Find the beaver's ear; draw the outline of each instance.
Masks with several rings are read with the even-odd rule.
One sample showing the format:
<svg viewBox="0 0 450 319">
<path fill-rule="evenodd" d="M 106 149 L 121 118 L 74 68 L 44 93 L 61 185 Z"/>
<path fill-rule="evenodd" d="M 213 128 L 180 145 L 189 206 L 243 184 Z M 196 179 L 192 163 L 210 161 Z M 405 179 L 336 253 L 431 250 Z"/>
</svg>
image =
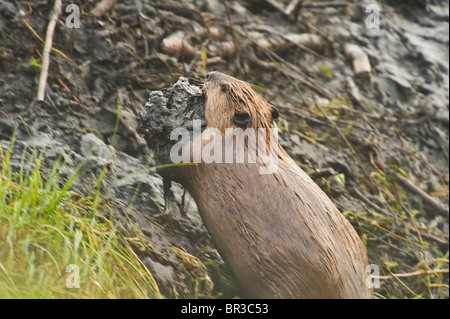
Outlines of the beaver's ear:
<svg viewBox="0 0 450 319">
<path fill-rule="evenodd" d="M 250 116 L 248 112 L 244 111 L 242 111 L 242 112 L 234 114 L 234 123 L 239 126 L 244 126 L 248 124 L 250 120 Z"/>
<path fill-rule="evenodd" d="M 278 109 L 274 106 L 272 106 L 272 117 L 274 120 L 278 118 L 279 117 L 279 113 Z"/>
</svg>

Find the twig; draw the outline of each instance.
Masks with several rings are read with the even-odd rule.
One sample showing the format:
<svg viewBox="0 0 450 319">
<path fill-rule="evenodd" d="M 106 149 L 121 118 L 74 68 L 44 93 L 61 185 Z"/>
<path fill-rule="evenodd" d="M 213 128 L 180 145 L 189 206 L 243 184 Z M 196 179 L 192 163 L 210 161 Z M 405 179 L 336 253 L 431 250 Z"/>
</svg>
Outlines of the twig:
<svg viewBox="0 0 450 319">
<path fill-rule="evenodd" d="M 428 107 L 427 105 L 425 106 L 420 108 L 419 110 L 409 113 L 399 116 L 394 120 L 390 121 L 391 123 L 396 124 L 399 122 L 414 116 L 425 114 L 426 114 L 426 112 Z"/>
<path fill-rule="evenodd" d="M 399 182 L 409 190 L 420 197 L 427 203 L 435 209 L 441 215 L 446 216 L 444 217 L 449 217 L 449 208 L 442 204 L 438 202 L 432 197 L 415 185 L 408 179 L 404 177 L 398 173 L 393 174 Z"/>
<path fill-rule="evenodd" d="M 340 2 L 330 1 L 328 2 L 322 2 L 318 3 L 318 2 L 305 3 L 301 6 L 304 8 L 317 8 L 336 7 L 347 7 L 349 4 L 346 2 Z"/>
<path fill-rule="evenodd" d="M 284 15 L 286 14 L 284 5 L 277 2 L 273 0 L 264 0 L 264 2 L 273 8 L 277 10 L 283 14 Z"/>
<path fill-rule="evenodd" d="M 352 215 L 360 219 L 381 230 L 388 234 L 406 242 L 412 245 L 414 245 L 418 247 L 423 248 L 423 246 L 415 242 L 410 241 L 409 239 L 401 236 L 393 232 L 378 224 L 372 220 L 369 220 L 369 219 L 359 215 L 355 214 Z"/>
<path fill-rule="evenodd" d="M 324 55 L 312 49 L 305 45 L 293 40 L 293 39 L 289 37 L 289 34 L 284 33 L 280 31 L 274 30 L 273 28 L 265 26 L 266 25 L 258 25 L 253 27 L 256 31 L 260 31 L 268 33 L 277 37 L 280 37 L 290 44 L 303 50 L 321 59 L 327 60 L 329 62 L 335 65 L 342 66 L 343 64 L 337 61 L 327 57 Z"/>
<path fill-rule="evenodd" d="M 373 152 L 371 152 L 369 153 L 370 157 L 370 162 L 373 167 L 383 176 L 385 176 L 385 174 L 378 166 L 374 161 L 373 156 Z"/>
<path fill-rule="evenodd" d="M 302 133 L 296 130 L 293 131 L 293 132 L 301 137 L 305 139 L 311 143 L 317 146 L 323 150 L 325 151 L 329 151 L 329 149 L 325 146 L 319 143 L 313 139 Z"/>
<path fill-rule="evenodd" d="M 58 75 L 58 79 L 57 79 L 61 86 L 63 86 L 64 89 L 69 93 L 71 93 L 71 91 L 66 84 L 62 81 L 60 77 Z M 77 102 L 79 102 L 78 98 L 74 95 L 72 95 L 73 99 Z"/>
<path fill-rule="evenodd" d="M 323 109 L 320 105 L 321 104 L 317 102 L 315 96 L 313 96 L 313 97 L 315 101 L 315 105 L 320 111 L 324 116 L 329 123 L 334 127 L 335 127 L 338 133 L 342 139 L 346 144 L 352 153 L 356 153 L 353 147 L 350 142 L 349 142 L 345 136 L 341 131 L 337 124 L 335 123 L 334 122 Z"/>
<path fill-rule="evenodd" d="M 334 95 L 328 91 L 328 90 L 321 86 L 312 79 L 310 78 L 307 80 L 302 77 L 308 77 L 307 76 L 307 75 L 295 66 L 287 61 L 271 50 L 260 46 L 254 41 L 252 40 L 258 47 L 262 48 L 262 49 L 276 60 L 281 63 L 285 65 L 294 72 L 300 74 L 295 76 L 296 79 L 303 84 L 307 85 L 308 86 L 320 94 L 329 99 L 333 99 Z M 301 75 L 302 76 L 301 78 L 299 75 Z"/>
<path fill-rule="evenodd" d="M 305 96 L 302 91 L 298 86 L 296 82 L 290 77 L 284 74 L 283 74 L 287 80 L 291 82 L 291 83 L 295 89 L 299 94 L 305 106 L 309 105 L 308 104 Z M 299 111 L 298 113 L 300 113 Z"/>
<path fill-rule="evenodd" d="M 145 57 L 147 58 L 149 54 L 149 50 L 148 46 L 146 25 L 140 20 L 150 20 L 149 18 L 145 16 L 142 12 L 142 2 L 138 0 L 135 0 L 135 6 L 138 14 L 137 18 L 138 24 L 141 30 L 142 30 L 142 34 L 141 35 L 144 42 Z"/>
<path fill-rule="evenodd" d="M 245 76 L 246 77 L 247 77 L 247 73 L 240 49 L 235 36 L 234 32 L 234 28 L 232 24 L 229 7 L 227 3 L 227 0 L 222 0 L 222 2 L 226 10 L 227 20 L 228 18 L 229 27 L 230 31 L 236 51 L 238 55 L 240 64 Z"/>
<path fill-rule="evenodd" d="M 449 242 L 442 239 L 437 236 L 433 235 L 434 234 L 425 233 L 421 233 L 421 236 L 424 237 L 425 237 L 440 244 L 448 246 L 449 244 Z"/>
<path fill-rule="evenodd" d="M 285 35 L 281 33 L 280 32 L 280 36 L 287 41 L 297 47 L 321 59 L 323 59 L 335 65 L 339 65 L 341 64 L 337 61 L 327 57 L 312 49 L 300 43 L 295 42 L 290 39 Z"/>
<path fill-rule="evenodd" d="M 61 79 L 58 75 L 58 79 L 57 79 L 61 86 L 63 86 L 63 87 L 66 91 L 70 93 L 71 92 L 70 90 Z"/>
<path fill-rule="evenodd" d="M 404 142 L 400 135 L 398 135 L 400 141 L 402 146 L 402 150 L 404 151 L 415 158 L 419 160 L 423 163 L 429 168 L 438 176 L 440 180 L 442 185 L 446 191 L 447 195 L 447 200 L 449 196 L 448 188 L 444 187 L 446 186 L 443 175 L 427 161 L 421 156 L 418 155 L 409 150 L 405 147 Z"/>
<path fill-rule="evenodd" d="M 22 19 L 22 21 L 33 34 L 41 43 L 44 43 L 44 41 L 36 32 L 31 26 L 25 19 Z M 70 62 L 74 62 L 69 57 L 59 50 L 55 48 L 52 47 L 51 50 L 57 53 Z M 11 39 L 15 40 L 12 38 L 11 38 Z"/>
<path fill-rule="evenodd" d="M 285 70 L 281 69 L 280 68 L 280 72 L 284 75 L 296 80 L 302 84 L 307 86 L 312 89 L 319 94 L 331 100 L 335 97 L 325 89 L 308 80 L 305 79 L 301 76 Z"/>
<path fill-rule="evenodd" d="M 438 202 L 432 197 L 428 194 L 415 185 L 408 179 L 396 172 L 393 173 L 394 177 L 405 187 L 410 191 L 415 194 L 419 196 L 432 207 L 438 211 L 442 215 L 448 217 L 449 215 L 449 208 L 446 206 Z M 382 175 L 386 175 L 381 171 L 385 170 L 386 166 L 378 157 L 374 160 L 371 151 L 370 156 L 370 162 Z M 410 153 L 413 155 L 415 154 Z M 380 168 L 377 167 L 382 167 Z"/>
<path fill-rule="evenodd" d="M 296 22 L 298 20 L 298 16 L 301 9 L 302 8 L 303 0 L 292 0 L 289 4 L 284 11 L 285 14 Z"/>
<path fill-rule="evenodd" d="M 272 69 L 281 73 L 286 76 L 296 80 L 302 84 L 307 86 L 315 91 L 319 94 L 329 99 L 333 99 L 334 95 L 328 91 L 328 90 L 321 86 L 312 79 L 308 78 L 306 74 L 271 50 L 260 45 L 254 40 L 248 37 L 246 38 L 251 42 L 258 48 L 268 55 L 274 60 L 290 69 L 293 72 L 290 72 L 279 67 L 273 65 L 266 62 L 261 61 L 253 54 L 254 58 L 254 62 L 263 68 L 268 69 Z M 237 29 L 233 28 L 239 35 L 245 37 L 244 33 Z"/>
<path fill-rule="evenodd" d="M 450 269 L 435 269 L 437 270 L 432 270 L 416 271 L 408 273 L 402 273 L 389 275 L 383 276 L 372 276 L 372 278 L 376 279 L 385 280 L 397 278 L 403 278 L 419 276 L 432 274 L 443 273 L 448 273 Z"/>
<path fill-rule="evenodd" d="M 310 29 L 316 32 L 326 39 L 328 42 L 333 43 L 341 43 L 341 40 L 333 37 L 333 36 L 330 35 L 321 30 L 310 22 L 306 22 L 305 25 Z"/>
<path fill-rule="evenodd" d="M 416 268 L 417 268 L 425 264 L 433 263 L 438 262 L 447 263 L 448 265 L 449 261 L 450 260 L 443 258 L 432 258 L 434 259 L 423 260 L 418 263 L 413 267 Z"/>
<path fill-rule="evenodd" d="M 445 183 L 443 175 L 427 161 L 421 156 L 415 154 L 406 149 L 404 151 L 411 155 L 422 162 L 428 167 L 430 168 L 430 170 L 434 172 L 439 178 L 443 186 L 445 187 L 446 183 Z M 447 198 L 448 196 L 448 188 L 447 190 Z"/>
<path fill-rule="evenodd" d="M 41 43 L 45 42 L 43 40 L 36 32 L 31 26 L 25 19 L 22 19 L 22 21 L 33 34 L 35 37 L 39 39 Z"/>
<path fill-rule="evenodd" d="M 367 117 L 372 118 L 377 120 L 380 119 L 380 115 L 368 113 L 363 111 L 361 111 L 344 106 L 327 106 L 326 108 L 330 110 L 337 110 L 341 111 L 341 110 Z M 363 127 L 359 127 L 359 128 L 364 129 Z"/>
<path fill-rule="evenodd" d="M 424 299 L 423 298 L 423 297 L 417 294 L 407 285 L 398 277 L 389 270 L 391 269 L 388 269 L 389 274 L 396 280 L 408 291 L 416 298 Z"/>
<path fill-rule="evenodd" d="M 338 7 L 347 7 L 348 3 L 340 1 L 334 1 L 322 2 L 318 3 L 316 2 L 302 3 L 302 1 L 294 0 L 285 8 L 284 5 L 273 0 L 264 0 L 264 2 L 281 13 L 286 16 L 290 16 L 291 13 L 295 13 L 295 9 L 299 10 L 303 8 L 315 8 Z"/>
<path fill-rule="evenodd" d="M 402 199 L 400 194 L 399 193 L 398 187 L 396 187 L 397 191 L 398 201 L 400 205 L 401 208 L 406 212 L 409 217 L 415 231 L 418 237 L 420 243 L 424 246 L 426 246 L 426 245 L 423 240 L 421 231 L 419 230 L 419 226 L 418 226 L 414 217 L 410 210 L 402 203 Z M 418 268 L 417 264 L 414 268 Z"/>
<path fill-rule="evenodd" d="M 369 175 L 366 169 L 362 164 L 359 158 L 358 154 L 355 150 L 353 146 L 348 140 L 342 132 L 338 125 L 331 119 L 316 100 L 316 98 L 313 94 L 313 100 L 314 98 L 315 105 L 321 112 L 327 120 L 332 126 L 334 128 L 335 128 L 341 138 L 347 146 L 349 149 L 353 158 L 359 166 L 364 174 L 368 177 Z"/>
<path fill-rule="evenodd" d="M 54 30 L 59 16 L 62 10 L 62 0 L 55 0 L 55 2 L 49 24 L 48 24 L 45 43 L 43 53 L 42 65 L 37 96 L 37 101 L 43 101 L 45 97 L 45 89 L 48 75 L 48 71 L 50 60 L 50 53 L 52 46 Z"/>
</svg>

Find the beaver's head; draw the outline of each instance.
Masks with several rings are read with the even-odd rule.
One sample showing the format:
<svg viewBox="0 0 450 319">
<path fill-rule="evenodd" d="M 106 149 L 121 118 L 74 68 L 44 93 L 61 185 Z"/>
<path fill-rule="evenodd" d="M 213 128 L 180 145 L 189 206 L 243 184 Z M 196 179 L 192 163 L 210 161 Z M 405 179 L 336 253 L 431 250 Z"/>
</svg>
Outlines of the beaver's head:
<svg viewBox="0 0 450 319">
<path fill-rule="evenodd" d="M 250 84 L 219 72 L 211 72 L 207 75 L 203 90 L 206 95 L 205 110 L 205 118 L 209 127 L 215 127 L 224 132 L 225 128 L 239 127 L 244 129 L 249 127 L 256 128 L 263 128 L 268 129 L 272 127 L 273 120 L 278 117 L 278 110 L 266 101 L 251 88 Z"/>
</svg>

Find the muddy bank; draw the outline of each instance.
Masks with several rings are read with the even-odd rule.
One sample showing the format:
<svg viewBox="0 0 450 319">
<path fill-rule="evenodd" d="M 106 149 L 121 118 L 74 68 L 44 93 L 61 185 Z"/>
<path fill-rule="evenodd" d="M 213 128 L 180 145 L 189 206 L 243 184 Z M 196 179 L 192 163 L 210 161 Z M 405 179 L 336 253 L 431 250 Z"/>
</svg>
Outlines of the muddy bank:
<svg viewBox="0 0 450 319">
<path fill-rule="evenodd" d="M 101 14 L 94 10 L 94 1 L 72 1 L 81 8 L 80 28 L 68 28 L 65 23 L 67 12 L 60 16 L 52 44 L 65 55 L 52 52 L 45 102 L 35 102 L 40 71 L 42 44 L 32 32 L 44 37 L 53 1 L 19 1 L 0 1 L 0 146 L 5 150 L 16 125 L 18 129 L 12 164 L 19 169 L 24 147 L 30 159 L 33 142 L 46 156 L 46 164 L 51 165 L 59 155 L 67 161 L 64 176 L 70 176 L 80 162 L 87 161 L 84 176 L 76 186 L 76 191 L 89 192 L 106 163 L 109 167 L 103 192 L 112 198 L 121 214 L 116 219 L 125 229 L 140 228 L 152 247 L 138 252 L 156 279 L 166 297 L 236 296 L 240 292 L 227 288 L 232 279 L 212 245 L 191 198 L 179 185 L 174 185 L 170 201 L 171 217 L 162 219 L 160 213 L 164 210 L 163 183 L 158 174 L 147 169 L 157 163 L 137 129 L 139 114 L 149 100 L 150 92 L 167 87 L 184 75 L 193 85 L 200 85 L 207 72 L 217 70 L 251 82 L 256 90 L 280 110 L 279 128 L 282 145 L 297 162 L 328 194 L 357 230 L 368 250 L 369 262 L 379 266 L 380 274 L 424 272 L 449 265 L 435 260 L 448 259 L 448 184 L 449 144 L 448 1 L 348 1 L 347 7 L 316 7 L 305 5 L 294 14 L 287 11 L 289 1 L 277 1 L 281 6 L 275 8 L 264 1 L 229 1 L 227 11 L 219 1 L 122 1 Z M 376 291 L 382 297 L 412 298 L 419 294 L 426 298 L 448 297 L 448 274 L 404 277 L 403 284 L 397 280 L 383 279 Z M 369 76 L 358 77 L 344 49 L 349 44 L 357 45 L 367 56 L 371 67 Z M 373 3 L 380 9 L 379 28 L 367 28 L 367 5 Z M 113 138 L 117 115 L 120 119 L 117 135 Z M 23 126 L 21 116 L 32 137 Z M 431 203 L 423 194 L 431 196 Z"/>
</svg>

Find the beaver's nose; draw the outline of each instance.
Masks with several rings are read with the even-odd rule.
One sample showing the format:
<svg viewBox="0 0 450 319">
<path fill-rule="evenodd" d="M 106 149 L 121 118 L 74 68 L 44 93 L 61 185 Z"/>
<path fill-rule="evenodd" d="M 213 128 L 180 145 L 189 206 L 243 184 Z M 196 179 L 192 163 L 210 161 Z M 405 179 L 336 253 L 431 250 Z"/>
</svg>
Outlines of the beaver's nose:
<svg viewBox="0 0 450 319">
<path fill-rule="evenodd" d="M 206 76 L 206 81 L 216 81 L 220 80 L 221 74 L 220 72 L 214 71 L 213 72 L 209 72 Z"/>
</svg>

